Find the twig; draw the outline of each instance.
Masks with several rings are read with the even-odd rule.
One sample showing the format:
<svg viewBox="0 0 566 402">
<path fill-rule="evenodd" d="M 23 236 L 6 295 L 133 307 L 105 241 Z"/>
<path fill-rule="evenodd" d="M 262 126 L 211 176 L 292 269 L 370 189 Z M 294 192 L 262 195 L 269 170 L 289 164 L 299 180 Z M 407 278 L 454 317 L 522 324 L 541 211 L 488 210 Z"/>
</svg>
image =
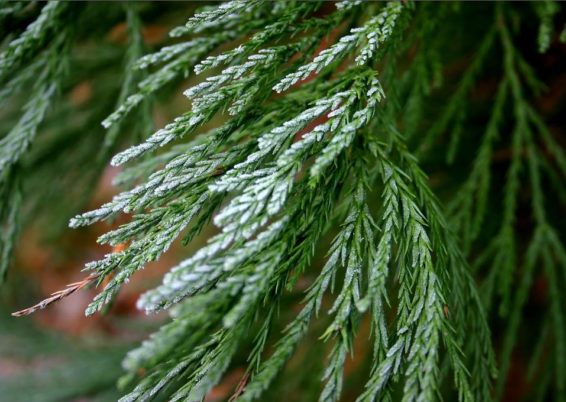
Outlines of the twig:
<svg viewBox="0 0 566 402">
<path fill-rule="evenodd" d="M 241 395 L 245 388 L 248 382 L 249 378 L 249 373 L 245 373 L 244 375 L 238 384 L 235 390 L 233 395 L 231 397 L 228 402 L 232 402 L 236 401 L 239 396 Z"/>
<path fill-rule="evenodd" d="M 66 288 L 55 292 L 49 297 L 34 305 L 28 308 L 12 313 L 12 316 L 18 317 L 25 316 L 29 315 L 39 310 L 43 309 L 49 305 L 60 300 L 89 285 L 93 283 L 100 275 L 100 273 L 92 273 L 82 280 L 74 283 L 68 284 Z"/>
</svg>

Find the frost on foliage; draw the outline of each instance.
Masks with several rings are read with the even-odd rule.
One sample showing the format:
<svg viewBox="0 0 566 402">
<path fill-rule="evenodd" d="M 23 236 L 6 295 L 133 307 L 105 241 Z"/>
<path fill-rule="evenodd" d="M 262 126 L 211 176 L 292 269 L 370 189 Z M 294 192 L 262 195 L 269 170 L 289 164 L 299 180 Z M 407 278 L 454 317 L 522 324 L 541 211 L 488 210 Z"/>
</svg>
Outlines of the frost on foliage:
<svg viewBox="0 0 566 402">
<path fill-rule="evenodd" d="M 203 143 L 193 146 L 185 152 L 168 161 L 166 165 L 149 176 L 147 181 L 117 195 L 108 203 L 95 210 L 84 213 L 72 219 L 70 223 L 70 227 L 77 227 L 86 225 L 109 218 L 119 212 L 132 213 L 141 210 L 154 202 L 200 182 L 205 178 L 212 178 L 219 169 L 226 165 L 232 164 L 240 159 L 246 148 L 234 147 L 230 152 L 214 154 L 207 157 L 209 146 L 215 142 L 215 133 L 211 133 Z"/>
<path fill-rule="evenodd" d="M 36 135 L 39 125 L 43 120 L 50 103 L 50 99 L 54 94 L 56 89 L 55 85 L 49 85 L 40 89 L 30 101 L 24 106 L 24 113 L 18 122 L 7 135 L 0 140 L 0 172 L 4 171 L 19 160 L 22 155 L 28 148 Z"/>
<path fill-rule="evenodd" d="M 118 154 L 112 158 L 111 163 L 114 166 L 118 166 L 127 162 L 132 159 L 141 155 L 147 152 L 163 146 L 174 140 L 179 138 L 191 131 L 204 120 L 205 116 L 202 114 L 197 114 L 190 112 L 182 116 L 176 118 L 173 122 L 168 124 L 163 128 L 156 132 L 143 143 L 132 147 Z"/>
<path fill-rule="evenodd" d="M 239 46 L 229 51 L 224 52 L 218 55 L 213 56 L 209 56 L 203 60 L 194 67 L 195 74 L 200 74 L 205 71 L 209 69 L 217 67 L 223 64 L 226 64 L 235 58 L 243 53 L 245 49 L 243 45 L 239 45 Z"/>
<path fill-rule="evenodd" d="M 87 308 L 86 313 L 88 315 L 100 310 L 103 306 L 111 301 L 121 286 L 138 270 L 142 268 L 149 262 L 157 259 L 168 250 L 172 243 L 200 211 L 216 204 L 208 193 L 204 193 L 192 202 L 184 206 L 178 215 L 163 216 L 160 220 L 160 228 L 137 237 L 131 243 L 124 251 L 108 254 L 104 259 L 87 264 L 85 268 L 103 273 L 109 270 L 118 271 L 115 275 Z"/>
<path fill-rule="evenodd" d="M 396 20 L 401 11 L 403 6 L 398 2 L 389 2 L 381 13 L 369 21 L 362 27 L 351 29 L 349 34 L 342 37 L 333 45 L 328 48 L 323 50 L 309 63 L 302 66 L 295 72 L 289 74 L 280 81 L 273 89 L 277 92 L 283 92 L 298 82 L 304 80 L 309 77 L 314 73 L 318 73 L 334 62 L 340 61 L 361 42 L 362 39 L 367 37 L 368 43 L 356 58 L 357 64 L 365 64 L 372 57 L 378 46 L 386 42 L 390 37 L 395 26 Z"/>
<path fill-rule="evenodd" d="M 337 401 L 340 397 L 345 363 L 362 317 L 367 314 L 372 327 L 373 363 L 360 401 L 389 400 L 393 382 L 402 382 L 404 401 L 433 400 L 441 384 L 440 351 L 448 355 L 461 401 L 469 401 L 470 388 L 463 361 L 486 361 L 487 353 L 464 357 L 461 339 L 467 327 L 454 315 L 449 323 L 443 312 L 445 304 L 471 303 L 473 289 L 458 258 L 457 246 L 447 240 L 449 230 L 421 172 L 401 136 L 391 132 L 396 108 L 383 102 L 385 96 L 373 65 L 387 52 L 399 50 L 389 45 L 396 36 L 404 3 L 370 4 L 359 0 L 339 2 L 329 13 L 317 11 L 319 2 L 235 1 L 202 9 L 173 35 L 192 35 L 139 59 L 134 68 L 148 70 L 145 80 L 103 123 L 105 127 L 118 126 L 142 101 L 190 71 L 211 73 L 185 91 L 191 109 L 145 139 L 116 155 L 110 163 L 120 165 L 147 154 L 120 174 L 116 181 L 127 189 L 99 208 L 71 219 L 73 228 L 130 213 L 128 220 L 99 237 L 98 242 L 115 247 L 115 251 L 85 266 L 102 290 L 87 309 L 87 315 L 100 310 L 114 299 L 121 287 L 138 271 L 167 252 L 176 239 L 189 242 L 211 223 L 218 227 L 207 242 L 165 274 L 162 283 L 139 298 L 138 307 L 150 313 L 169 308 L 177 309 L 173 320 L 127 357 L 123 364 L 130 373 L 145 372 L 125 401 L 149 400 L 155 397 L 170 400 L 201 400 L 219 380 L 263 309 L 270 311 L 253 343 L 248 374 L 239 399 L 245 401 L 257 400 L 278 375 L 309 328 L 310 321 L 322 311 L 330 315 L 322 339 L 330 343 L 320 401 Z M 266 343 L 277 303 L 308 267 L 324 233 L 337 223 L 341 222 L 321 270 L 310 271 L 311 281 L 300 313 L 294 316 L 273 347 Z M 365 25 L 352 29 L 314 57 L 324 35 L 333 29 L 348 29 L 363 20 Z M 186 141 L 187 135 L 226 119 L 219 128 Z M 389 88 L 396 66 L 384 65 L 382 76 Z M 409 75 L 397 97 L 402 101 L 415 76 Z M 19 158 L 18 146 L 7 147 L 10 135 L 2 139 L 3 147 Z M 307 78 L 312 80 L 282 95 L 276 94 Z M 480 313 L 474 315 L 474 330 L 483 331 Z M 339 288 L 327 304 L 327 293 L 336 283 Z M 39 97 L 33 108 L 36 113 L 44 113 Z M 394 270 L 394 290 L 388 285 Z M 378 185 L 381 197 L 370 190 Z M 0 162 L 11 165 L 10 155 Z M 314 73 L 333 69 L 323 76 Z"/>
<path fill-rule="evenodd" d="M 345 1 L 340 1 L 335 3 L 336 8 L 340 10 L 346 10 L 351 9 L 361 4 L 363 0 L 343 0 Z"/>
<path fill-rule="evenodd" d="M 58 1 L 50 1 L 45 4 L 36 20 L 31 23 L 22 34 L 8 44 L 4 51 L 0 55 L 0 80 L 3 80 L 13 69 L 18 67 L 22 63 L 36 51 L 42 47 L 53 33 L 59 21 L 60 16 L 64 13 L 68 6 L 66 2 Z"/>
<path fill-rule="evenodd" d="M 142 81 L 138 85 L 138 91 L 130 96 L 111 114 L 102 122 L 103 127 L 108 128 L 120 122 L 136 107 L 147 97 L 179 77 L 186 77 L 191 67 L 199 61 L 202 55 L 211 50 L 218 44 L 230 37 L 230 35 L 221 33 L 207 38 L 201 38 L 181 44 L 169 46 L 167 50 L 163 49 L 159 52 L 142 57 L 138 62 L 138 66 L 141 68 L 157 63 L 167 62 L 164 66 L 149 75 Z"/>
<path fill-rule="evenodd" d="M 299 49 L 302 41 L 297 44 L 293 44 L 262 49 L 255 53 L 248 56 L 246 60 L 241 64 L 232 65 L 222 70 L 221 73 L 207 78 L 202 82 L 188 89 L 184 93 L 192 102 L 192 108 L 195 113 L 202 113 L 213 108 L 216 104 L 233 102 L 228 109 L 229 115 L 236 115 L 242 112 L 248 104 L 252 102 L 259 89 L 257 82 L 262 79 L 266 79 L 266 71 L 272 71 L 278 65 L 283 63 Z M 223 54 L 212 61 L 207 60 L 213 64 L 223 63 L 225 58 L 231 58 L 238 54 L 240 47 Z M 248 89 L 247 94 L 239 94 L 238 85 Z M 199 71 L 202 67 L 197 66 Z"/>
<path fill-rule="evenodd" d="M 211 186 L 211 190 L 219 192 L 224 191 L 231 191 L 241 188 L 256 177 L 264 174 L 265 171 L 250 173 L 256 166 L 271 156 L 277 156 L 282 150 L 283 146 L 287 143 L 301 130 L 314 120 L 327 112 L 336 110 L 344 99 L 350 94 L 346 91 L 342 91 L 324 99 L 317 100 L 314 106 L 310 107 L 282 125 L 276 127 L 259 137 L 257 141 L 258 145 L 257 151 L 249 154 L 245 161 L 237 164 L 231 169 L 221 178 Z M 280 162 L 281 165 L 287 162 Z M 322 126 L 319 130 L 327 126 Z"/>
<path fill-rule="evenodd" d="M 191 99 L 194 99 L 213 92 L 225 83 L 239 79 L 253 69 L 263 65 L 268 65 L 272 63 L 278 52 L 276 48 L 271 48 L 269 49 L 262 49 L 256 54 L 249 56 L 247 60 L 244 64 L 231 66 L 225 69 L 220 74 L 208 78 L 201 83 L 192 87 L 184 92 L 185 96 Z"/>
<path fill-rule="evenodd" d="M 285 218 L 271 225 L 255 239 L 247 243 L 241 248 L 233 251 L 220 258 L 216 256 L 226 249 L 232 243 L 226 242 L 226 238 L 222 233 L 209 240 L 208 245 L 201 249 L 192 257 L 180 263 L 165 275 L 162 285 L 144 294 L 138 301 L 138 307 L 148 311 L 152 311 L 169 306 L 211 284 L 223 275 L 227 274 L 269 246 L 279 234 L 285 223 Z"/>
<path fill-rule="evenodd" d="M 214 7 L 208 7 L 203 11 L 199 12 L 188 20 L 185 26 L 177 28 L 171 32 L 171 36 L 179 36 L 191 33 L 197 33 L 207 29 L 221 26 L 233 20 L 237 22 L 241 14 L 252 11 L 260 5 L 262 1 L 256 0 L 233 0 Z"/>
<path fill-rule="evenodd" d="M 307 78 L 314 72 L 319 72 L 333 62 L 343 57 L 354 48 L 359 38 L 358 35 L 350 34 L 340 38 L 338 42 L 327 49 L 322 51 L 309 63 L 300 67 L 297 71 L 288 75 L 284 78 L 276 85 L 272 88 L 277 92 L 283 92 L 298 82 Z"/>
<path fill-rule="evenodd" d="M 228 84 L 234 85 L 235 82 L 241 81 L 250 83 L 259 78 L 258 74 L 261 69 L 266 67 L 272 65 L 278 55 L 289 48 L 284 46 L 277 48 L 262 49 L 256 54 L 249 56 L 247 60 L 244 64 L 231 66 L 225 69 L 220 74 L 208 78 L 202 82 L 190 88 L 184 92 L 185 96 L 192 100 L 192 110 L 196 113 L 204 113 L 208 110 L 213 108 L 216 104 L 229 101 L 229 94 L 221 89 L 223 85 Z M 232 115 L 236 114 L 236 109 L 230 108 L 229 111 Z"/>
<path fill-rule="evenodd" d="M 368 125 L 374 114 L 378 104 L 384 97 L 384 93 L 378 80 L 374 78 L 370 82 L 366 97 L 367 98 L 365 107 L 356 111 L 342 124 L 337 128 L 331 126 L 330 131 L 337 131 L 328 145 L 321 152 L 310 169 L 311 176 L 319 176 L 323 170 L 334 161 L 338 154 L 346 148 L 350 146 L 358 130 Z M 331 113 L 329 116 L 333 117 Z"/>
<path fill-rule="evenodd" d="M 163 47 L 157 52 L 146 55 L 138 59 L 135 64 L 135 68 L 142 69 L 169 61 L 170 60 L 185 52 L 190 50 L 196 46 L 208 43 L 208 38 L 198 38 L 193 40 Z"/>
<path fill-rule="evenodd" d="M 382 12 L 375 17 L 371 19 L 369 23 L 363 28 L 356 28 L 352 29 L 352 32 L 365 34 L 365 36 L 367 43 L 361 50 L 355 61 L 359 65 L 366 64 L 375 54 L 379 47 L 389 40 L 395 28 L 397 20 L 403 9 L 401 2 L 393 1 L 388 3 Z"/>
<path fill-rule="evenodd" d="M 244 181 L 246 185 L 241 194 L 235 197 L 215 218 L 215 223 L 222 228 L 223 232 L 232 234 L 233 240 L 246 239 L 250 237 L 273 216 L 281 211 L 293 187 L 296 175 L 303 162 L 311 153 L 313 149 L 338 122 L 347 109 L 340 101 L 351 102 L 355 97 L 353 92 L 344 91 L 336 94 L 330 98 L 316 103 L 315 107 L 305 114 L 301 114 L 287 126 L 280 127 L 270 131 L 278 136 L 282 134 L 292 135 L 307 123 L 326 110 L 330 110 L 328 121 L 315 127 L 278 156 L 271 166 L 240 176 L 240 184 Z M 260 151 L 271 150 L 279 146 L 278 142 L 264 138 L 264 142 L 260 144 Z M 222 187 L 216 186 L 214 190 L 234 188 L 237 183 L 230 181 L 227 186 Z M 228 177 L 237 178 L 229 172 Z"/>
</svg>

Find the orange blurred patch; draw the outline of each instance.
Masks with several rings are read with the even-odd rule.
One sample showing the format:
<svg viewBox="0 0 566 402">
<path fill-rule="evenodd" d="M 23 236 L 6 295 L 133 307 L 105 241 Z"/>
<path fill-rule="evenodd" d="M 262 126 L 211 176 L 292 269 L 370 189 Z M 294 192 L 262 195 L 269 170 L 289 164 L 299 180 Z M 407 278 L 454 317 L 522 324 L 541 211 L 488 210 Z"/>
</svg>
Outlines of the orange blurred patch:
<svg viewBox="0 0 566 402">
<path fill-rule="evenodd" d="M 161 25 L 152 24 L 154 25 L 147 25 L 142 28 L 142 36 L 145 43 L 149 45 L 155 45 L 161 43 L 167 36 L 169 28 Z M 128 43 L 128 27 L 126 22 L 122 22 L 116 25 L 107 33 L 107 40 L 112 43 L 123 44 Z"/>
<path fill-rule="evenodd" d="M 146 25 L 142 31 L 142 35 L 145 43 L 149 45 L 153 45 L 161 43 L 167 36 L 169 28 L 159 25 Z"/>
<path fill-rule="evenodd" d="M 79 106 L 84 104 L 89 101 L 92 97 L 92 84 L 88 81 L 83 81 L 75 86 L 71 91 L 70 96 L 71 101 L 74 105 Z"/>
<path fill-rule="evenodd" d="M 225 400 L 242 381 L 241 381 L 244 376 L 245 372 L 243 368 L 239 367 L 234 369 L 225 376 L 222 382 L 212 389 L 205 398 L 205 402 L 214 402 L 222 400 Z"/>
<path fill-rule="evenodd" d="M 109 31 L 106 38 L 109 42 L 116 43 L 126 43 L 128 35 L 127 34 L 127 24 L 125 21 L 117 24 Z"/>
</svg>

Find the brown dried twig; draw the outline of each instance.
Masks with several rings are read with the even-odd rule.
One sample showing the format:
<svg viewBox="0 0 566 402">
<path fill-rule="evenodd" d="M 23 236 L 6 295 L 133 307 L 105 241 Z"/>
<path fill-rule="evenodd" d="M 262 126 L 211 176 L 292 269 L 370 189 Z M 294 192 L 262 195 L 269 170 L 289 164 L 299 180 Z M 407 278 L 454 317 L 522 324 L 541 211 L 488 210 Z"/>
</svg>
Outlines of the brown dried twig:
<svg viewBox="0 0 566 402">
<path fill-rule="evenodd" d="M 58 301 L 91 284 L 100 276 L 100 273 L 92 273 L 86 277 L 82 280 L 74 283 L 68 284 L 66 288 L 59 290 L 55 292 L 49 297 L 34 305 L 28 308 L 12 313 L 12 316 L 19 317 L 29 315 L 35 312 L 44 308 L 53 303 Z"/>
<path fill-rule="evenodd" d="M 248 382 L 249 378 L 249 373 L 245 373 L 241 380 L 239 382 L 235 390 L 233 395 L 230 398 L 228 402 L 233 402 L 237 400 L 238 398 L 243 392 Z"/>
</svg>

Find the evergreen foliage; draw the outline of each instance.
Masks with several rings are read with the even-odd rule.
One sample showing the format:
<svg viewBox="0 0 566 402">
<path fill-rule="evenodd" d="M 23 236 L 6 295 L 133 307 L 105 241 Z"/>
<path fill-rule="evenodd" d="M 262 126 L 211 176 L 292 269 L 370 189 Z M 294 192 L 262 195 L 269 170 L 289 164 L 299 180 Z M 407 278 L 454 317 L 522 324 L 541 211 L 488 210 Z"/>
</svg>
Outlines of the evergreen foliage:
<svg viewBox="0 0 566 402">
<path fill-rule="evenodd" d="M 10 124 L 0 139 L 0 216 L 2 220 L 0 274 L 3 279 L 23 223 L 21 210 L 35 206 L 49 182 L 49 173 L 86 164 L 90 168 L 68 176 L 68 181 L 93 185 L 107 161 L 122 168 L 114 182 L 124 189 L 105 205 L 70 219 L 73 229 L 126 215 L 130 218 L 97 239 L 115 251 L 86 265 L 87 279 L 16 315 L 26 315 L 89 285 L 101 289 L 87 309 L 87 316 L 105 310 L 125 284 L 150 262 L 159 259 L 178 238 L 189 244 L 211 224 L 218 229 L 203 246 L 169 270 L 159 285 L 140 296 L 137 307 L 149 313 L 169 309 L 172 319 L 124 358 L 123 401 L 201 401 L 236 361 L 248 368 L 232 400 L 286 400 L 268 393 L 291 376 L 310 377 L 311 372 L 286 373 L 285 368 L 303 342 L 324 343 L 318 400 L 324 402 L 339 401 L 349 381 L 357 385 L 357 401 L 434 401 L 445 395 L 448 400 L 485 401 L 502 399 L 514 347 L 525 344 L 523 312 L 536 276 L 542 275 L 548 283 L 548 298 L 534 344 L 528 346 L 536 396 L 566 400 L 566 308 L 560 289 L 566 278 L 566 255 L 560 209 L 565 199 L 566 153 L 535 102 L 546 88 L 517 43 L 520 29 L 535 32 L 530 46 L 542 54 L 566 34 L 554 25 L 562 6 L 554 0 L 520 5 L 501 3 L 473 6 L 451 3 L 341 1 L 337 3 L 286 1 L 235 0 L 203 7 L 171 33 L 169 43 L 147 55 L 142 35 L 142 6 L 125 3 L 106 15 L 108 25 L 125 18 L 129 35 L 125 59 L 112 54 L 91 68 L 124 70 L 122 78 L 111 77 L 100 98 L 100 108 L 82 111 L 78 124 L 55 128 L 68 108 L 57 106 L 72 83 L 80 82 L 80 50 L 73 46 L 93 34 L 83 30 L 97 5 L 51 1 L 31 10 L 23 3 L 2 3 L 0 19 L 33 17 L 23 32 L 7 29 L 0 58 L 1 94 L 22 106 L 5 113 Z M 151 105 L 157 93 L 193 73 L 200 77 L 183 93 L 190 101 L 190 109 L 152 133 Z M 372 350 L 358 384 L 343 373 L 359 342 L 370 342 Z M 478 107 L 471 97 L 482 75 L 496 81 L 489 105 Z M 78 130 L 100 120 L 106 132 L 91 139 L 76 139 Z M 456 82 L 442 68 L 473 54 Z M 468 120 L 479 111 L 487 117 L 485 127 L 469 129 Z M 509 164 L 493 166 L 497 151 L 509 147 Z M 441 171 L 449 176 L 435 189 L 427 176 Z M 74 204 L 81 210 L 90 192 L 81 189 Z M 460 28 L 468 34 L 459 47 L 450 41 Z M 516 219 L 524 208 L 531 218 L 526 230 Z M 495 355 L 489 325 L 502 337 Z M 305 281 L 309 284 L 297 309 L 297 292 Z M 317 271 L 314 257 L 324 253 L 324 265 Z M 360 339 L 365 324 L 371 327 L 370 339 Z"/>
</svg>

